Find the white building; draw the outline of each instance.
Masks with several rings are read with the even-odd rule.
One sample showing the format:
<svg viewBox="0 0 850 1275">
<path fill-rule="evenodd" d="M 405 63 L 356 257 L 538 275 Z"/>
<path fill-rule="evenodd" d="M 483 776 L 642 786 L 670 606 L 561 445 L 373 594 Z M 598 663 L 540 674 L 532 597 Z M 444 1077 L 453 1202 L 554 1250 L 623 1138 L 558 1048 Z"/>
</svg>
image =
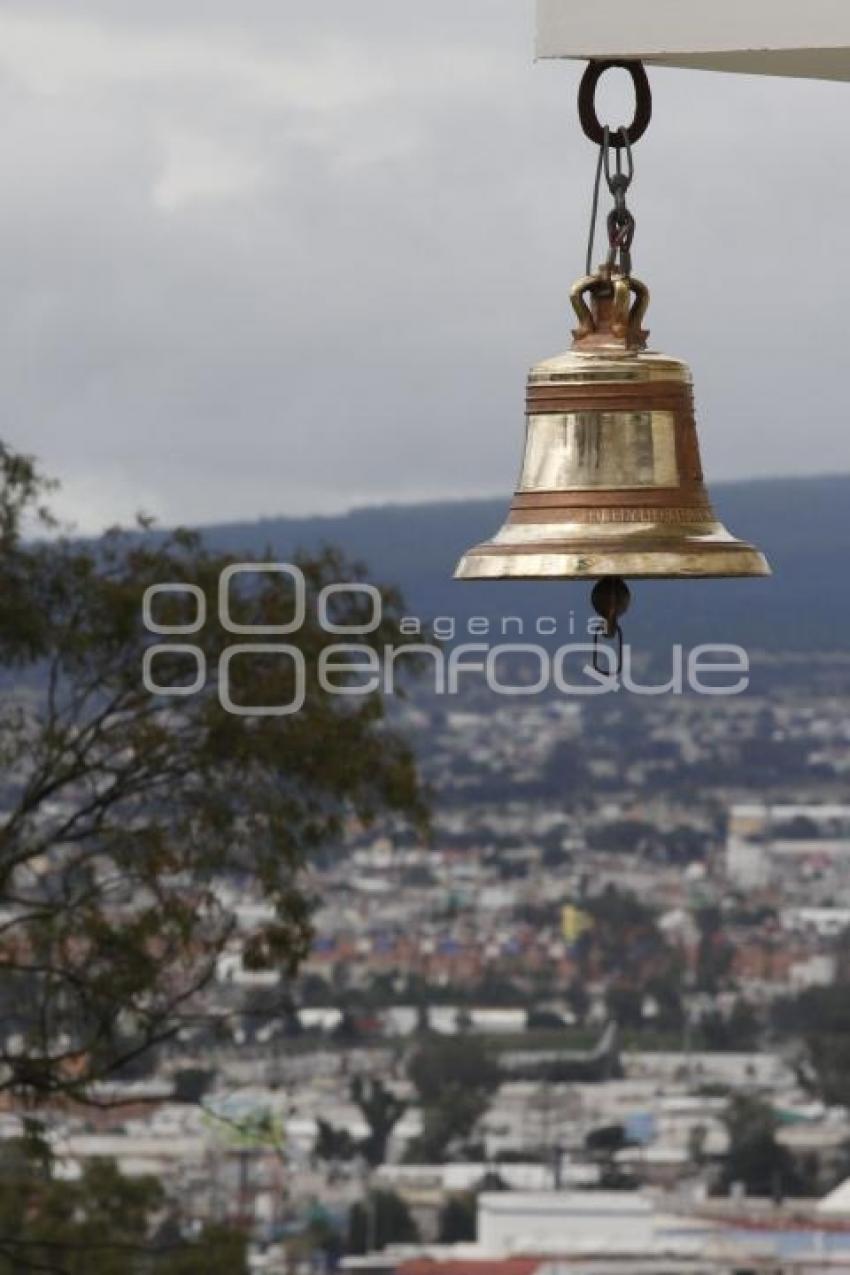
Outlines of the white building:
<svg viewBox="0 0 850 1275">
<path fill-rule="evenodd" d="M 595 1191 L 538 1192 L 508 1191 L 481 1194 L 478 1198 L 478 1244 L 482 1251 L 491 1253 L 588 1251 L 602 1247 L 607 1251 L 648 1252 L 653 1247 L 655 1214 L 651 1202 L 640 1193 Z"/>
<path fill-rule="evenodd" d="M 797 907 L 783 909 L 780 918 L 783 929 L 794 932 L 815 933 L 821 938 L 832 939 L 836 938 L 850 928 L 850 908 L 830 907 Z"/>
<path fill-rule="evenodd" d="M 770 861 L 767 849 L 764 845 L 748 841 L 738 836 L 730 835 L 726 847 L 726 874 L 730 883 L 743 890 L 761 889 L 767 886 L 770 880 Z"/>
</svg>

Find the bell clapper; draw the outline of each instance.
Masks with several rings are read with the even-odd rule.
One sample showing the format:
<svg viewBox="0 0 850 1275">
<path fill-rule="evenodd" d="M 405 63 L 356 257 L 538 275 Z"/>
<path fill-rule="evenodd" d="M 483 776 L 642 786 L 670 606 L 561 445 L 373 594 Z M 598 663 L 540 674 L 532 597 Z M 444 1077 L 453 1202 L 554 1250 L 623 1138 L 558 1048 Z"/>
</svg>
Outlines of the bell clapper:
<svg viewBox="0 0 850 1275">
<path fill-rule="evenodd" d="M 596 583 L 591 594 L 591 603 L 595 611 L 606 623 L 604 635 L 608 640 L 617 638 L 617 666 L 611 676 L 618 676 L 622 670 L 623 634 L 619 619 L 627 611 L 631 601 L 631 594 L 625 581 L 620 576 L 604 576 Z M 592 665 L 597 672 L 610 672 L 599 667 L 598 657 L 600 633 L 596 632 L 594 636 Z"/>
</svg>

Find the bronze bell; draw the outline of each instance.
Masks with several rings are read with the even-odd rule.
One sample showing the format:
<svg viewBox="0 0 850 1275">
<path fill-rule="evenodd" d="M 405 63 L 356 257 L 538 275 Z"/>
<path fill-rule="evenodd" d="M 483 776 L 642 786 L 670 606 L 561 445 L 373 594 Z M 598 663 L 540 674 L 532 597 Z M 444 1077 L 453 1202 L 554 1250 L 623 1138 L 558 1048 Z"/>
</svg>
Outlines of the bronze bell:
<svg viewBox="0 0 850 1275">
<path fill-rule="evenodd" d="M 759 550 L 731 535 L 715 517 L 704 485 L 694 416 L 691 372 L 684 362 L 646 349 L 647 332 L 641 327 L 649 299 L 645 285 L 609 265 L 575 283 L 570 297 L 579 322 L 570 351 L 532 366 L 528 379 L 526 443 L 520 481 L 505 524 L 492 539 L 467 550 L 456 568 L 455 579 L 550 579 L 750 577 L 770 575 L 770 568 Z M 607 583 L 593 602 L 609 619 L 609 632 L 627 603 L 628 591 L 619 601 Z"/>
</svg>

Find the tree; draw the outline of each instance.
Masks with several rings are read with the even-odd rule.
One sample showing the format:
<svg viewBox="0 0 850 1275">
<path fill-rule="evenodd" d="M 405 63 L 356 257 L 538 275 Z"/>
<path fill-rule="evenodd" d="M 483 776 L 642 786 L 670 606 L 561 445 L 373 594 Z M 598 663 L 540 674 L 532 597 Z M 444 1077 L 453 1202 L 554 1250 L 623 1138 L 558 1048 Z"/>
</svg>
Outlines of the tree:
<svg viewBox="0 0 850 1275">
<path fill-rule="evenodd" d="M 476 1198 L 474 1194 L 465 1192 L 449 1196 L 440 1210 L 438 1218 L 438 1243 L 449 1244 L 477 1240 L 477 1213 Z"/>
<path fill-rule="evenodd" d="M 418 1229 L 406 1203 L 395 1192 L 378 1190 L 370 1193 L 364 1202 L 355 1203 L 349 1213 L 347 1250 L 349 1254 L 361 1255 L 394 1243 L 412 1243 L 419 1239 Z"/>
<path fill-rule="evenodd" d="M 805 1194 L 806 1184 L 796 1166 L 790 1152 L 776 1140 L 778 1123 L 772 1107 L 758 1098 L 744 1094 L 734 1094 L 730 1100 L 723 1117 L 729 1141 L 729 1145 L 720 1182 L 721 1190 L 728 1190 L 733 1183 L 741 1182 L 749 1194 L 780 1199 L 785 1196 Z"/>
<path fill-rule="evenodd" d="M 423 1131 L 409 1150 L 409 1158 L 421 1162 L 441 1162 L 452 1142 L 461 1142 L 469 1137 L 489 1106 L 491 1096 L 499 1086 L 501 1075 L 498 1064 L 481 1041 L 468 1035 L 461 1037 L 431 1035 L 425 1038 L 411 1058 L 408 1067 L 409 1078 L 415 1087 L 422 1111 Z"/>
<path fill-rule="evenodd" d="M 656 834 L 664 847 L 668 860 L 673 863 L 685 864 L 704 861 L 712 839 L 705 831 L 682 823 L 666 833 L 658 832 Z"/>
<path fill-rule="evenodd" d="M 414 1163 L 439 1163 L 445 1160 L 451 1146 L 461 1144 L 469 1137 L 489 1105 L 489 1097 L 483 1091 L 453 1087 L 446 1090 L 440 1099 L 422 1110 L 422 1131 L 408 1149 L 407 1159 Z"/>
<path fill-rule="evenodd" d="M 356 1016 L 349 1008 L 342 1010 L 339 1021 L 331 1032 L 331 1039 L 342 1044 L 351 1044 L 359 1040 L 362 1034 Z"/>
<path fill-rule="evenodd" d="M 704 1165 L 706 1158 L 706 1148 L 708 1137 L 708 1127 L 701 1122 L 691 1126 L 688 1133 L 688 1153 L 690 1161 L 696 1168 L 700 1168 Z"/>
<path fill-rule="evenodd" d="M 628 1189 L 634 1185 L 632 1176 L 620 1167 L 617 1160 L 618 1153 L 630 1145 L 624 1128 L 620 1123 L 595 1127 L 586 1135 L 585 1146 L 590 1155 L 599 1164 L 600 1184 L 608 1189 Z"/>
<path fill-rule="evenodd" d="M 566 998 L 569 1006 L 578 1023 L 583 1026 L 591 1007 L 591 1001 L 584 982 L 574 979 L 569 985 L 566 991 Z"/>
<path fill-rule="evenodd" d="M 475 1037 L 446 1036 L 431 1034 L 421 1043 L 409 1061 L 408 1073 L 422 1105 L 429 1106 L 441 1099 L 447 1090 L 455 1088 L 474 1090 L 492 1094 L 500 1083 L 501 1073 L 498 1064 L 483 1041 Z"/>
<path fill-rule="evenodd" d="M 815 1093 L 820 1100 L 828 1105 L 850 1108 L 850 1036 L 817 1032 L 807 1039 L 807 1064 L 800 1068 L 801 1079 L 806 1087 Z"/>
<path fill-rule="evenodd" d="M 609 987 L 606 992 L 606 1004 L 609 1016 L 621 1027 L 627 1029 L 640 1029 L 643 1024 L 643 997 L 640 991 L 623 983 Z"/>
<path fill-rule="evenodd" d="M 504 1178 L 495 1169 L 488 1169 L 475 1185 L 475 1195 L 485 1192 L 494 1192 L 505 1191 L 510 1189 Z M 519 1150 L 514 1153 L 518 1162 L 524 1163 L 527 1159 L 526 1151 Z M 505 1159 L 507 1153 L 503 1153 L 502 1158 Z"/>
<path fill-rule="evenodd" d="M 361 1112 L 369 1127 L 369 1134 L 359 1145 L 359 1149 L 370 1166 L 375 1167 L 385 1162 L 388 1142 L 396 1124 L 405 1112 L 407 1104 L 386 1087 L 380 1079 L 368 1079 L 358 1076 L 353 1079 L 351 1085 L 351 1096 Z"/>
<path fill-rule="evenodd" d="M 164 1261 L 158 1260 L 153 1268 L 165 1275 L 195 1275 L 202 1269 L 205 1275 L 244 1275 L 248 1275 L 249 1268 L 246 1257 L 246 1239 L 240 1232 L 231 1227 L 213 1223 L 204 1226 L 196 1242 L 178 1246 Z M 87 1275 L 93 1269 L 88 1266 L 84 1268 Z"/>
<path fill-rule="evenodd" d="M 306 1269 L 328 1271 L 336 1271 L 343 1253 L 345 1237 L 339 1233 L 338 1223 L 321 1203 L 315 1202 L 309 1209 L 306 1219 L 306 1227 L 298 1233 L 292 1234 L 284 1242 L 285 1259 L 282 1269 L 289 1271 Z"/>
<path fill-rule="evenodd" d="M 0 1275 L 40 1271 L 74 1275 L 146 1275 L 152 1268 L 164 1275 L 188 1275 L 202 1269 L 206 1275 L 248 1275 L 243 1235 L 223 1225 L 208 1226 L 195 1241 L 183 1239 L 177 1219 L 171 1217 L 165 1227 L 156 1223 L 166 1203 L 160 1183 L 152 1177 L 124 1178 L 111 1160 L 96 1160 L 86 1165 L 79 1181 L 67 1181 L 51 1177 L 49 1155 L 33 1141 L 6 1146 L 0 1178 Z"/>
<path fill-rule="evenodd" d="M 696 915 L 700 935 L 697 952 L 697 985 L 700 991 L 715 992 L 728 983 L 734 954 L 733 948 L 723 933 L 721 912 L 717 906 L 707 906 L 700 909 Z"/>
<path fill-rule="evenodd" d="M 848 937 L 846 932 L 838 939 L 836 980 L 829 986 L 808 988 L 792 998 L 777 1002 L 772 1008 L 772 1023 L 778 1032 L 798 1037 L 805 1050 L 798 1067 L 799 1079 L 804 1086 L 826 1104 L 850 1107 L 850 1004 L 848 968 Z"/>
<path fill-rule="evenodd" d="M 346 1129 L 340 1129 L 320 1117 L 317 1121 L 317 1134 L 314 1146 L 314 1153 L 318 1158 L 331 1162 L 348 1161 L 354 1159 L 358 1153 L 357 1142 Z"/>
<path fill-rule="evenodd" d="M 317 677 L 322 654 L 337 640 L 318 623 L 317 597 L 326 584 L 355 580 L 355 568 L 334 551 L 300 560 L 305 596 L 304 623 L 284 640 L 297 654 L 244 654 L 229 663 L 229 693 L 235 705 L 294 706 L 300 693 L 295 670 L 303 660 L 303 706 L 283 716 L 241 716 L 224 707 L 220 658 L 235 639 L 212 617 L 189 638 L 157 637 L 143 624 L 142 601 L 148 587 L 176 583 L 191 591 L 160 593 L 152 604 L 156 624 L 191 628 L 203 607 L 214 618 L 227 555 L 210 552 L 193 534 L 107 534 L 94 542 L 23 537 L 50 525 L 48 486 L 33 461 L 0 445 L 0 667 L 16 680 L 1 704 L 0 739 L 5 817 L 0 832 L 0 1014 L 0 1086 L 39 1099 L 63 1090 L 82 1096 L 92 1080 L 120 1070 L 157 1043 L 171 1039 L 213 974 L 219 955 L 235 933 L 235 919 L 220 887 L 225 880 L 249 881 L 273 907 L 274 917 L 240 939 L 246 964 L 292 973 L 310 945 L 310 902 L 302 887 L 302 868 L 353 816 L 367 822 L 386 812 L 425 823 L 411 748 L 387 726 L 381 692 L 336 696 Z M 278 625 L 298 607 L 295 580 L 281 571 L 232 579 L 230 615 L 236 625 Z M 400 646 L 400 598 L 383 589 L 381 621 L 357 640 L 382 655 L 386 644 Z M 334 623 L 370 626 L 373 599 L 349 592 L 335 595 Z M 207 667 L 206 683 L 193 694 L 163 695 L 146 690 L 141 673 L 146 657 L 156 684 L 173 688 Z M 197 654 L 173 649 L 189 641 Z"/>
<path fill-rule="evenodd" d="M 350 1092 L 352 1101 L 357 1105 L 369 1128 L 366 1138 L 356 1139 L 345 1129 L 339 1129 L 319 1117 L 314 1151 L 318 1157 L 328 1160 L 350 1160 L 360 1154 L 373 1169 L 385 1161 L 389 1139 L 396 1124 L 406 1110 L 407 1104 L 396 1096 L 380 1079 L 368 1079 L 358 1076 L 351 1081 Z"/>
<path fill-rule="evenodd" d="M 646 990 L 656 1003 L 657 1011 L 656 1026 L 663 1030 L 673 1030 L 681 1028 L 684 1018 L 684 1012 L 680 990 L 680 981 L 674 976 L 669 974 L 652 978 L 647 983 Z"/>
<path fill-rule="evenodd" d="M 566 1026 L 564 1018 L 555 1011 L 544 1008 L 529 1010 L 527 1016 L 527 1031 L 563 1031 Z"/>
<path fill-rule="evenodd" d="M 709 1049 L 719 1051 L 746 1051 L 757 1047 L 760 1030 L 759 1020 L 753 1008 L 740 997 L 735 1000 L 728 1016 L 717 1010 L 712 1010 L 702 1015 L 699 1022 L 700 1034 L 705 1045 Z"/>
<path fill-rule="evenodd" d="M 216 1071 L 198 1067 L 180 1068 L 174 1075 L 174 1083 L 173 1098 L 176 1103 L 199 1104 L 214 1082 Z"/>
<path fill-rule="evenodd" d="M 641 986 L 650 978 L 674 976 L 679 964 L 678 955 L 667 943 L 657 924 L 652 910 L 632 894 L 609 884 L 599 894 L 582 901 L 582 909 L 592 918 L 592 923 L 581 936 L 577 944 L 579 960 L 585 973 L 593 966 L 599 972 L 615 976 L 615 981 L 624 982 L 634 987 Z"/>
<path fill-rule="evenodd" d="M 588 1151 L 604 1158 L 610 1158 L 629 1144 L 624 1127 L 620 1124 L 611 1124 L 609 1125 L 599 1126 L 589 1131 L 585 1139 L 585 1146 Z"/>
<path fill-rule="evenodd" d="M 652 824 L 636 819 L 621 819 L 601 823 L 588 829 L 587 836 L 588 845 L 592 849 L 604 852 L 630 854 L 636 855 L 642 852 L 657 840 L 657 831 Z"/>
</svg>

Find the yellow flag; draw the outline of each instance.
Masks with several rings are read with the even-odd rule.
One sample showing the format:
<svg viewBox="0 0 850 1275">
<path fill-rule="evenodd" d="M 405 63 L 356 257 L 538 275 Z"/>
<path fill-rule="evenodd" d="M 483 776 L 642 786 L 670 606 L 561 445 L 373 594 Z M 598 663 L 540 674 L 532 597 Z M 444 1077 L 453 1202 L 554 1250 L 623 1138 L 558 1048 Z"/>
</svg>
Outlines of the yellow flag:
<svg viewBox="0 0 850 1275">
<path fill-rule="evenodd" d="M 567 904 L 562 910 L 562 930 L 563 936 L 567 942 L 573 943 L 586 931 L 592 927 L 594 921 L 590 915 L 572 904 Z"/>
</svg>

